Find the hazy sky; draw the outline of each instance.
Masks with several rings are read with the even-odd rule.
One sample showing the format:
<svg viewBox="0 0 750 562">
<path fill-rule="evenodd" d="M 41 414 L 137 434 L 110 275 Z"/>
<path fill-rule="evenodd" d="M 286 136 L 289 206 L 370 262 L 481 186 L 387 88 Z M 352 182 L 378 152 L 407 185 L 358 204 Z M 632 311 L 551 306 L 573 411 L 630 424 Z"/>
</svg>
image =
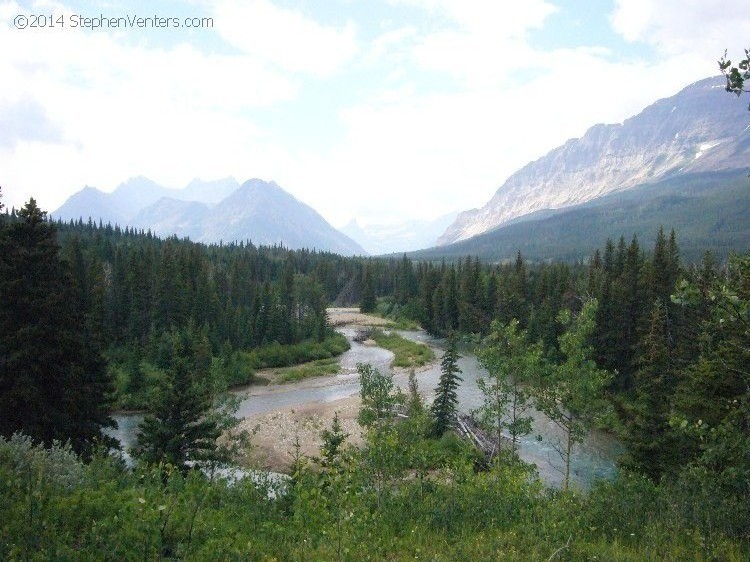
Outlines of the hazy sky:
<svg viewBox="0 0 750 562">
<path fill-rule="evenodd" d="M 367 224 L 429 217 L 483 205 L 511 173 L 594 124 L 620 122 L 659 98 L 669 96 L 693 81 L 718 73 L 716 61 L 726 48 L 736 58 L 750 43 L 750 1 L 696 0 L 359 0 L 136 2 L 0 2 L 0 181 L 6 206 L 20 206 L 32 195 L 50 212 L 85 184 L 109 191 L 131 176 L 144 175 L 167 187 L 182 187 L 195 177 L 215 179 L 232 175 L 240 181 L 255 177 L 273 180 L 339 227 L 354 217 Z M 185 18 L 212 18 L 213 26 L 185 29 Z M 103 18 L 121 18 L 117 27 L 88 29 Z M 154 18 L 169 18 L 167 27 L 154 28 Z"/>
</svg>

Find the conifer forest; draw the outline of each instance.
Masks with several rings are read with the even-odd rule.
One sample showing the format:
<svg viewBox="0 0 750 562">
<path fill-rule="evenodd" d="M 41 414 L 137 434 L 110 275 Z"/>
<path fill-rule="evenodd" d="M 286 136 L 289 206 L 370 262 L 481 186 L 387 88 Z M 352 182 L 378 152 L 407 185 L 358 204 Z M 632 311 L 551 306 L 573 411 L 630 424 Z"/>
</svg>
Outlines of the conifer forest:
<svg viewBox="0 0 750 562">
<path fill-rule="evenodd" d="M 0 238 L 0 558 L 12 560 L 748 560 L 750 546 L 750 253 L 718 262 L 708 252 L 698 264 L 681 261 L 678 233 L 661 229 L 650 239 L 607 240 L 587 261 L 533 264 L 519 253 L 514 261 L 494 265 L 469 256 L 453 262 L 413 261 L 407 257 L 367 258 L 244 243 L 208 246 L 108 224 L 51 221 L 32 199 L 21 210 L 4 211 Z M 339 357 L 351 344 L 327 321 L 327 306 L 358 306 L 398 326 L 418 326 L 447 342 L 432 406 L 420 394 L 416 373 L 405 392 L 395 390 L 390 375 L 360 364 L 362 445 L 352 445 L 337 419 L 321 432 L 324 444 L 318 456 L 297 455 L 284 476 L 253 471 L 241 460 L 254 437 L 238 434 L 228 389 L 259 383 L 256 371 Z M 517 452 L 519 439 L 532 433 L 528 412 L 532 405 L 561 429 L 563 461 L 591 429 L 609 432 L 624 445 L 614 477 L 594 480 L 586 490 L 573 485 L 549 486 Z M 457 358 L 475 352 L 487 374 L 479 386 L 485 402 L 473 416 L 496 446 L 489 457 L 455 433 L 456 389 L 463 384 Z M 113 411 L 143 411 L 138 443 L 127 463 L 110 433 Z M 246 477 L 227 476 L 230 466 L 244 467 Z"/>
</svg>

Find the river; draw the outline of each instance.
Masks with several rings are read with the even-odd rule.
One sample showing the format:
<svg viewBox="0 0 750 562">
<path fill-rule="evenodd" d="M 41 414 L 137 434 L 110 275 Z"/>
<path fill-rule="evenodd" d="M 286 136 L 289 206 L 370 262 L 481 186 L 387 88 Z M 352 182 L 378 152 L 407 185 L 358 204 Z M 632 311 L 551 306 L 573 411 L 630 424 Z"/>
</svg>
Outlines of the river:
<svg viewBox="0 0 750 562">
<path fill-rule="evenodd" d="M 232 392 L 241 398 L 238 416 L 243 417 L 314 403 L 337 401 L 359 393 L 359 380 L 356 368 L 357 363 L 369 363 L 382 372 L 392 372 L 390 365 L 393 356 L 390 351 L 352 341 L 355 331 L 353 327 L 337 328 L 350 340 L 351 348 L 340 357 L 341 374 L 304 380 L 296 383 L 236 388 Z M 571 462 L 571 478 L 574 485 L 585 488 L 595 479 L 612 477 L 615 472 L 615 459 L 623 450 L 617 440 L 605 432 L 593 431 L 583 442 L 574 447 Z M 519 455 L 526 461 L 536 464 L 541 478 L 550 485 L 559 486 L 563 480 L 564 464 L 554 445 L 560 440 L 561 434 L 555 425 L 542 413 L 532 409 L 529 413 L 534 417 L 533 433 L 521 440 Z M 476 383 L 477 379 L 487 375 L 474 354 L 467 351 L 461 351 L 460 364 L 462 381 L 457 391 L 460 411 L 467 413 L 479 407 L 482 402 L 482 395 Z M 112 433 L 126 448 L 134 444 L 137 427 L 143 417 L 138 415 L 118 414 L 115 418 L 120 428 Z M 439 360 L 432 365 L 417 371 L 417 378 L 420 390 L 429 402 L 440 375 Z M 425 331 L 398 331 L 403 337 L 429 345 L 434 350 L 437 357 L 441 357 L 443 341 L 430 337 Z M 401 372 L 394 374 L 394 384 L 406 391 L 409 374 Z"/>
</svg>

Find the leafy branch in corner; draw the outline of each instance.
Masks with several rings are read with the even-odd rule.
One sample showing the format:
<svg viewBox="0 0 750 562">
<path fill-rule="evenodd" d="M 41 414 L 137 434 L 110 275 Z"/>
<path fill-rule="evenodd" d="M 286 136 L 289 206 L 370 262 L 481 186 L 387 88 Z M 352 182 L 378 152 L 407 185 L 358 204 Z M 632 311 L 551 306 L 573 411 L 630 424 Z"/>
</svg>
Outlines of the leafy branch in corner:
<svg viewBox="0 0 750 562">
<path fill-rule="evenodd" d="M 745 49 L 745 58 L 738 63 L 737 66 L 732 66 L 731 60 L 727 58 L 727 50 L 718 62 L 720 70 L 726 79 L 726 91 L 735 93 L 738 97 L 743 92 L 748 92 L 744 88 L 745 82 L 750 79 L 750 49 Z"/>
</svg>

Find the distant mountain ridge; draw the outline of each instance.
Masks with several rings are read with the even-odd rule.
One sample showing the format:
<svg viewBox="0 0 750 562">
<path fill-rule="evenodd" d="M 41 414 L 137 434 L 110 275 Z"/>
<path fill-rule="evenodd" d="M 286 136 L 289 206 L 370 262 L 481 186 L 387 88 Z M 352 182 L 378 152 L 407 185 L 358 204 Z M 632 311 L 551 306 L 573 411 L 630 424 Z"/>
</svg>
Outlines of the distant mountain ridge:
<svg viewBox="0 0 750 562">
<path fill-rule="evenodd" d="M 106 193 L 88 185 L 67 199 L 63 205 L 51 214 L 66 220 L 82 218 L 99 219 L 124 226 L 130 224 L 131 219 L 143 210 L 163 198 L 184 201 L 195 201 L 207 204 L 214 204 L 227 196 L 239 187 L 239 183 L 233 177 L 214 181 L 192 180 L 184 189 L 168 189 L 143 176 L 136 176 L 122 183 L 112 193 Z"/>
<path fill-rule="evenodd" d="M 135 177 L 122 184 L 113 193 L 104 193 L 94 188 L 86 187 L 72 196 L 58 209 L 50 214 L 63 220 L 92 219 L 151 231 L 162 236 L 175 235 L 206 243 L 250 241 L 257 245 L 281 244 L 292 249 L 308 248 L 348 255 L 366 255 L 366 251 L 344 234 L 334 228 L 317 212 L 285 191 L 274 182 L 252 179 L 240 185 L 233 177 L 214 181 L 193 180 L 182 190 L 167 189 L 143 177 Z"/>
<path fill-rule="evenodd" d="M 495 229 L 509 221 L 540 211 L 566 208 L 593 200 L 613 192 L 631 189 L 644 184 L 685 174 L 745 168 L 750 160 L 750 122 L 746 104 L 740 103 L 724 91 L 724 77 L 713 77 L 692 84 L 673 96 L 658 101 L 621 124 L 593 126 L 580 139 L 572 139 L 511 175 L 484 207 L 460 213 L 456 220 L 437 241 L 439 245 L 452 244 Z"/>
<path fill-rule="evenodd" d="M 596 248 L 602 248 L 608 237 L 616 242 L 622 235 L 629 242 L 635 234 L 644 248 L 650 247 L 659 228 L 676 231 L 683 263 L 698 263 L 709 249 L 718 260 L 723 260 L 731 253 L 743 253 L 750 249 L 750 190 L 749 168 L 737 170 L 684 174 L 628 190 L 615 192 L 585 203 L 557 210 L 543 210 L 506 223 L 491 231 L 448 245 L 410 253 L 409 257 L 433 261 L 461 259 L 468 254 L 489 262 L 510 262 L 520 250 L 524 258 L 533 261 L 569 261 L 588 260 Z"/>
<path fill-rule="evenodd" d="M 346 234 L 371 254 L 380 255 L 413 251 L 434 246 L 438 238 L 455 219 L 458 213 L 452 212 L 431 220 L 418 220 L 386 225 L 376 225 L 368 224 L 362 227 L 355 218 L 339 230 Z"/>
</svg>

